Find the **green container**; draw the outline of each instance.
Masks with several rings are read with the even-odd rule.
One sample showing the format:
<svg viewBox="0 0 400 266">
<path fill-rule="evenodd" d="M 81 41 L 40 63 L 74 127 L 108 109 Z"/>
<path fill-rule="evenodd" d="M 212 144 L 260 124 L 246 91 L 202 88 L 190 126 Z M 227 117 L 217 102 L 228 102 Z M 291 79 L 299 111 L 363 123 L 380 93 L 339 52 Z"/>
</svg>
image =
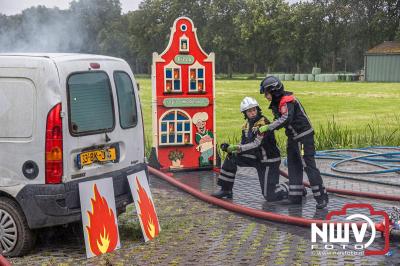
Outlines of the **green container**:
<svg viewBox="0 0 400 266">
<path fill-rule="evenodd" d="M 354 74 L 347 74 L 346 77 L 346 81 L 357 81 L 358 79 L 358 75 Z"/>
<path fill-rule="evenodd" d="M 339 74 L 338 79 L 340 81 L 344 81 L 348 80 L 348 75 L 346 74 Z"/>
<path fill-rule="evenodd" d="M 325 74 L 325 82 L 331 82 L 335 81 L 335 79 L 333 75 L 331 74 Z"/>
<path fill-rule="evenodd" d="M 308 74 L 300 74 L 300 81 L 307 81 L 308 79 Z"/>
<path fill-rule="evenodd" d="M 312 74 L 308 74 L 307 78 L 309 82 L 310 81 L 315 81 L 315 76 Z"/>
<path fill-rule="evenodd" d="M 312 70 L 312 74 L 315 75 L 321 74 L 321 68 L 313 67 Z"/>
<path fill-rule="evenodd" d="M 339 80 L 339 75 L 337 74 L 325 74 L 325 78 L 324 76 L 326 82 L 334 82 Z"/>
<path fill-rule="evenodd" d="M 283 75 L 285 76 L 284 80 L 287 81 L 292 81 L 294 79 L 294 75 L 292 74 L 287 74 Z"/>
</svg>

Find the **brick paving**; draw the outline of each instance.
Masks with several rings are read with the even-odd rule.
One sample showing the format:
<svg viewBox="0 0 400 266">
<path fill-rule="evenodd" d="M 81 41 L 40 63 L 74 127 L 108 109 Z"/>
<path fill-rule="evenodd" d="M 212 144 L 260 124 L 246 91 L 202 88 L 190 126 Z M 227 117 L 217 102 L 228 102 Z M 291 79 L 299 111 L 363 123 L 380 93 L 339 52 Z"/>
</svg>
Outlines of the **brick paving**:
<svg viewBox="0 0 400 266">
<path fill-rule="evenodd" d="M 144 243 L 133 204 L 129 205 L 127 211 L 119 217 L 119 229 L 121 240 L 121 249 L 114 252 L 86 260 L 82 229 L 80 224 L 40 230 L 36 248 L 26 257 L 9 259 L 15 265 L 219 265 L 400 265 L 400 248 L 398 242 L 391 242 L 392 256 L 375 256 L 369 257 L 349 255 L 319 254 L 311 250 L 310 229 L 301 227 L 270 222 L 233 213 L 203 202 L 171 186 L 158 178 L 151 176 L 150 182 L 162 230 L 160 236 L 154 241 Z M 378 210 L 387 210 L 394 205 L 399 205 L 399 202 L 389 202 L 353 197 L 347 197 L 331 194 L 328 210 L 317 211 L 310 190 L 307 197 L 301 206 L 287 205 L 280 203 L 266 203 L 262 196 L 255 170 L 250 168 L 239 168 L 234 188 L 234 203 L 257 209 L 289 215 L 321 219 L 325 218 L 328 211 L 340 209 L 345 203 L 370 203 Z M 329 177 L 324 176 L 325 184 L 329 187 L 384 194 L 400 195 L 400 186 L 386 185 Z M 217 174 L 213 172 L 201 171 L 174 174 L 175 178 L 206 193 L 210 193 L 217 189 Z M 385 180 L 394 184 L 400 184 L 400 175 L 395 173 L 378 176 L 366 176 L 364 180 Z M 331 160 L 317 160 L 321 171 L 328 171 Z M 380 249 L 383 245 L 383 241 L 379 236 L 373 247 Z M 282 183 L 288 180 L 281 178 Z M 285 170 L 284 164 L 281 169 Z"/>
<path fill-rule="evenodd" d="M 390 257 L 380 256 L 367 257 L 324 255 L 313 254 L 310 248 L 310 230 L 306 228 L 275 223 L 236 214 L 200 201 L 193 197 L 173 187 L 157 178 L 151 177 L 150 182 L 162 230 L 160 236 L 154 241 L 144 243 L 141 234 L 133 205 L 130 205 L 127 212 L 119 217 L 119 229 L 121 236 L 121 249 L 112 253 L 86 260 L 82 232 L 79 225 L 63 228 L 46 229 L 40 232 L 40 238 L 36 248 L 30 255 L 20 258 L 11 259 L 13 265 L 186 265 L 345 265 L 394 265 L 399 261 L 400 247 L 393 245 L 394 255 Z M 201 188 L 206 191 L 211 191 L 215 186 L 215 179 L 202 180 L 192 176 L 187 181 L 193 185 Z M 260 197 L 261 193 L 253 192 L 254 197 Z M 241 190 L 235 186 L 235 195 Z M 238 177 L 237 186 L 242 178 Z M 314 204 L 313 199 L 306 201 Z M 205 176 L 208 172 L 200 172 Z"/>
<path fill-rule="evenodd" d="M 290 205 L 281 202 L 271 203 L 266 202 L 261 195 L 261 191 L 255 169 L 251 168 L 239 168 L 236 177 L 235 184 L 233 190 L 233 203 L 256 209 L 293 216 L 315 219 L 324 219 L 329 211 L 340 210 L 346 203 L 368 203 L 372 205 L 375 210 L 383 210 L 388 211 L 393 205 L 399 205 L 399 202 L 392 202 L 356 197 L 342 196 L 334 194 L 330 194 L 330 202 L 328 208 L 323 210 L 317 210 L 315 207 L 315 201 L 309 189 L 307 197 L 303 201 L 302 205 Z M 208 194 L 217 189 L 216 182 L 218 174 L 211 172 L 189 172 L 187 173 L 176 173 L 175 177 L 181 181 Z M 363 182 L 352 181 L 352 184 L 348 184 L 337 182 L 335 187 L 355 190 L 354 188 L 362 188 L 366 191 L 384 194 L 388 194 L 389 189 L 387 185 L 372 186 Z M 336 259 L 343 260 L 343 263 L 356 262 L 363 259 L 360 257 L 350 256 Z M 381 249 L 384 245 L 383 238 L 378 238 L 371 247 L 374 249 Z M 370 257 L 368 262 L 376 262 L 385 261 L 385 257 L 381 256 Z M 394 252 L 393 258 L 386 259 L 389 264 L 393 261 L 400 261 L 400 254 Z M 368 210 L 350 210 L 349 214 L 359 213 L 369 215 Z M 381 217 L 375 216 L 368 216 L 376 222 L 381 222 Z M 396 251 L 398 248 L 398 242 L 393 242 L 390 247 Z M 310 241 L 310 230 L 306 229 L 308 236 L 307 240 Z M 326 257 L 326 264 L 329 260 L 335 260 L 333 258 Z M 387 190 L 382 190 L 379 186 L 385 187 Z M 281 183 L 288 180 L 281 178 Z M 291 228 L 296 226 L 286 226 L 286 228 Z M 340 248 L 337 244 L 334 248 Z M 368 186 L 368 190 L 364 188 Z M 346 185 L 345 187 L 340 185 Z"/>
</svg>

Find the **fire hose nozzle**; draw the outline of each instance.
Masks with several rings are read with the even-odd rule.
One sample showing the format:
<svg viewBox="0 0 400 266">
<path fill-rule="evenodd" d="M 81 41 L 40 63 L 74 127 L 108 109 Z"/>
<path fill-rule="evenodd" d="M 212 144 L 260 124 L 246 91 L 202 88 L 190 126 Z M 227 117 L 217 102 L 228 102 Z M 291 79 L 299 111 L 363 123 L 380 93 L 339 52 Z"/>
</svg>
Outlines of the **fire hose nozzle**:
<svg viewBox="0 0 400 266">
<path fill-rule="evenodd" d="M 222 143 L 220 146 L 221 150 L 225 152 L 227 152 L 227 150 L 229 146 L 229 144 L 227 143 Z"/>
</svg>

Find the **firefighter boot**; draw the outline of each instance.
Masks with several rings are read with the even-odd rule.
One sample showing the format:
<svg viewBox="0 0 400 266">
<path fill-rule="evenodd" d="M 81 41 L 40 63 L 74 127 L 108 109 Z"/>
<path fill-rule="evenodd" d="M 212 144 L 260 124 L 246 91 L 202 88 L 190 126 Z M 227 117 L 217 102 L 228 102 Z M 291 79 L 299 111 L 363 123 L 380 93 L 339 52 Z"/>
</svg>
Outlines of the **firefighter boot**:
<svg viewBox="0 0 400 266">
<path fill-rule="evenodd" d="M 211 194 L 211 196 L 221 199 L 222 198 L 226 198 L 231 199 L 232 197 L 232 190 L 225 190 L 221 188 L 220 190 Z"/>
<path fill-rule="evenodd" d="M 327 206 L 329 202 L 329 198 L 327 193 L 324 194 L 320 197 L 316 199 L 317 203 L 316 208 L 319 209 L 323 209 Z"/>
<path fill-rule="evenodd" d="M 287 183 L 280 183 L 282 184 L 277 184 L 272 187 L 272 191 L 268 194 L 267 193 L 268 197 L 266 197 L 264 196 L 267 201 L 269 202 L 280 201 L 288 198 L 288 194 L 289 188 Z"/>
</svg>

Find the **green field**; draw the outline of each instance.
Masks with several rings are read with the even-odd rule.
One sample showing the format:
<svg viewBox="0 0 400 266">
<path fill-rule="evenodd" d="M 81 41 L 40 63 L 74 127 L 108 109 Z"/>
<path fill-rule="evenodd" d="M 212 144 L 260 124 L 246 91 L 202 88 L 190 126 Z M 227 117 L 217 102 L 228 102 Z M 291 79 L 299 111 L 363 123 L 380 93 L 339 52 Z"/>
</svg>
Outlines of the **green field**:
<svg viewBox="0 0 400 266">
<path fill-rule="evenodd" d="M 373 83 L 355 82 L 351 83 L 339 82 L 315 82 L 287 81 L 284 84 L 286 90 L 294 92 L 305 108 L 316 130 L 317 149 L 352 147 L 358 147 L 372 145 L 400 145 L 400 83 Z M 268 103 L 258 91 L 260 80 L 216 80 L 216 89 L 217 142 L 237 142 L 240 135 L 241 127 L 244 121 L 239 109 L 241 100 L 246 96 L 255 97 L 259 102 L 267 118 L 272 118 Z M 146 137 L 149 146 L 151 141 L 151 79 L 138 79 L 141 89 L 140 93 L 144 116 Z M 284 130 L 280 130 L 278 134 L 279 146 L 284 147 L 285 143 Z"/>
</svg>

